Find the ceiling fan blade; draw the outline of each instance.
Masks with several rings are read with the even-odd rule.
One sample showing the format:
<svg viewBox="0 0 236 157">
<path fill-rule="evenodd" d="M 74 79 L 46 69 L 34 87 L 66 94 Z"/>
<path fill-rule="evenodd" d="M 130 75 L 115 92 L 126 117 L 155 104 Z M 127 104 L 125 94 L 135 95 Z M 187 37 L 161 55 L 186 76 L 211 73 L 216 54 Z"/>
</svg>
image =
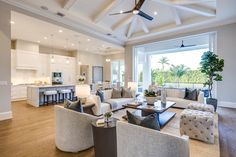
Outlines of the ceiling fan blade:
<svg viewBox="0 0 236 157">
<path fill-rule="evenodd" d="M 151 21 L 153 20 L 153 17 L 152 17 L 145 13 L 140 10 L 139 11 L 138 15 L 140 15 L 140 16 L 145 18 Z"/>
<path fill-rule="evenodd" d="M 132 10 L 123 12 L 117 13 L 113 13 L 108 15 L 116 15 L 125 14 L 132 13 L 134 11 Z"/>
<path fill-rule="evenodd" d="M 146 1 L 144 0 L 139 0 L 137 4 L 135 6 L 133 10 L 140 10 L 140 9 L 144 3 Z"/>
</svg>

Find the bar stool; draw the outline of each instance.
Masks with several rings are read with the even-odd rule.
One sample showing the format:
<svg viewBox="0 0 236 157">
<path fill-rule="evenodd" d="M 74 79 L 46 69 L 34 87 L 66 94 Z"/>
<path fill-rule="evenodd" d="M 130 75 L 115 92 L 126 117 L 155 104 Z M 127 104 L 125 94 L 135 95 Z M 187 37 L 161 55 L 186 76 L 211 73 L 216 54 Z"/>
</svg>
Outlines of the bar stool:
<svg viewBox="0 0 236 157">
<path fill-rule="evenodd" d="M 48 105 L 50 101 L 50 97 L 52 97 L 51 101 L 52 99 L 51 103 L 55 104 L 53 103 L 57 103 L 57 91 L 55 90 L 51 90 L 49 91 L 45 91 L 44 94 L 44 102 L 43 103 Z"/>
<path fill-rule="evenodd" d="M 59 93 L 59 102 L 64 102 L 64 100 L 68 98 L 69 95 L 69 100 L 72 100 L 72 91 L 69 89 L 61 89 L 63 90 L 59 90 L 58 95 Z M 62 99 L 61 97 L 62 95 Z"/>
</svg>

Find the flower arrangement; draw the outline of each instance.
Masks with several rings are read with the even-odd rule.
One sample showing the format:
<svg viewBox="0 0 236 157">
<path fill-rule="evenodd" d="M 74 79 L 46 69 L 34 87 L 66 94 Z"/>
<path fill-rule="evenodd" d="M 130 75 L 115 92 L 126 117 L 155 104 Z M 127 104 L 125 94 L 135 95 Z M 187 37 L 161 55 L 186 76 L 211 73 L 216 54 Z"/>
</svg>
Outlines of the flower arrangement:
<svg viewBox="0 0 236 157">
<path fill-rule="evenodd" d="M 79 75 L 78 78 L 78 82 L 80 83 L 84 83 L 84 82 L 86 79 L 86 77 L 82 75 Z"/>
<path fill-rule="evenodd" d="M 146 99 L 148 105 L 154 105 L 154 104 L 157 100 L 157 96 L 156 92 L 151 90 L 149 91 L 150 90 L 145 90 L 144 93 L 144 95 Z"/>
</svg>

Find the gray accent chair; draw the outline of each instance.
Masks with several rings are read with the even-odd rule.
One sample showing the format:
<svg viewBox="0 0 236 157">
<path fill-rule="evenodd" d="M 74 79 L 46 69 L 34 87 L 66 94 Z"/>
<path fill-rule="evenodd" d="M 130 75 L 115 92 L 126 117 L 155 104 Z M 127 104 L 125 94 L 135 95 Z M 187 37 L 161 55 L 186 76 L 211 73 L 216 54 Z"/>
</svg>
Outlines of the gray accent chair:
<svg viewBox="0 0 236 157">
<path fill-rule="evenodd" d="M 98 118 L 94 116 L 84 113 L 77 112 L 69 109 L 67 109 L 62 106 L 57 105 L 54 107 L 55 111 L 55 123 L 56 121 L 55 128 L 55 139 L 56 147 L 61 150 L 67 152 L 77 152 L 85 150 L 93 146 L 94 145 L 93 138 L 91 123 L 91 121 L 92 121 Z"/>
<path fill-rule="evenodd" d="M 124 122 L 118 121 L 117 124 L 117 152 L 118 157 L 189 157 L 189 146 L 188 137 L 186 136 L 179 137 L 167 134 L 154 130 L 131 124 Z"/>
</svg>

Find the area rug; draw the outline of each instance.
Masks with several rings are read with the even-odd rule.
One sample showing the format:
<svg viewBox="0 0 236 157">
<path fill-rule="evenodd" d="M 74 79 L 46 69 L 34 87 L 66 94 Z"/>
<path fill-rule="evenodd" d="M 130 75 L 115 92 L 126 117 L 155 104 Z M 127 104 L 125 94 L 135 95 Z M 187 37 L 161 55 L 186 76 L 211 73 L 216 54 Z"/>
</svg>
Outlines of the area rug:
<svg viewBox="0 0 236 157">
<path fill-rule="evenodd" d="M 215 114 L 215 143 L 213 144 L 209 144 L 196 140 L 191 139 L 189 140 L 190 148 L 190 157 L 220 157 L 219 141 L 218 124 L 218 116 L 219 115 Z M 161 132 L 163 132 L 175 135 L 180 136 L 179 129 L 180 113 L 184 110 L 180 109 L 170 108 L 168 111 L 177 113 L 176 114 L 175 117 L 165 126 L 161 130 Z M 125 120 L 121 117 L 124 116 L 126 114 L 126 110 L 128 109 L 124 109 L 114 113 L 114 117 L 119 119 L 121 120 Z M 127 110 L 131 111 L 131 112 L 136 110 L 130 109 Z"/>
</svg>

